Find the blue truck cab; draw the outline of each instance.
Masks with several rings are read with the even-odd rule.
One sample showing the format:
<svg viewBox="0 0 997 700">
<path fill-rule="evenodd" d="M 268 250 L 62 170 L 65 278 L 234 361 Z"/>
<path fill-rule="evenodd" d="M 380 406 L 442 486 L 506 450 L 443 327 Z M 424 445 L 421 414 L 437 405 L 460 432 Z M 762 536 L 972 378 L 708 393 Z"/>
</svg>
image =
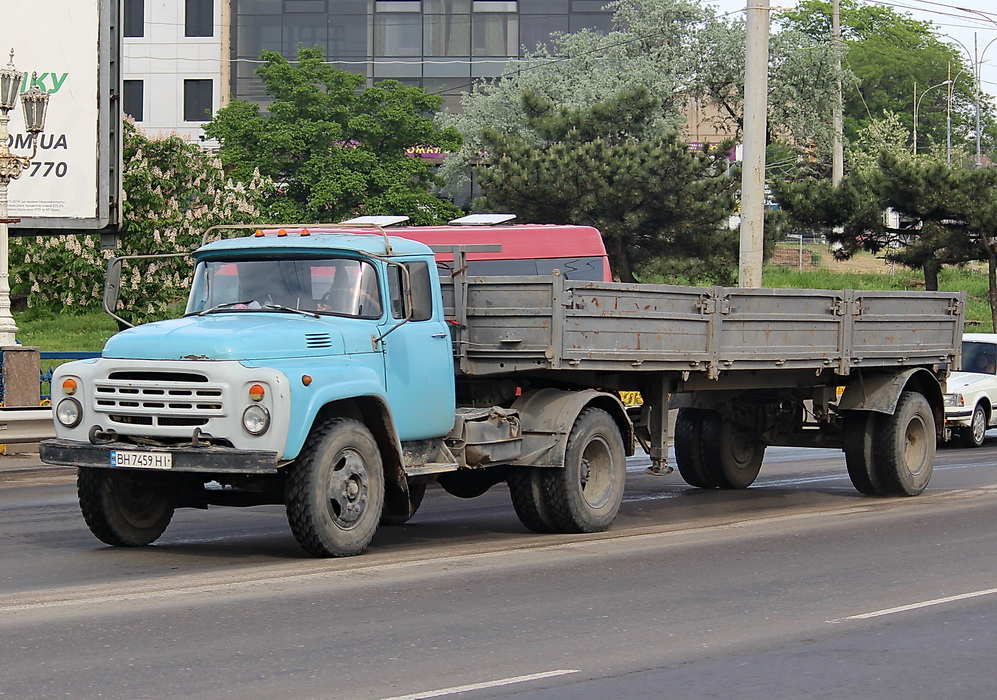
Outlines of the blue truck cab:
<svg viewBox="0 0 997 700">
<path fill-rule="evenodd" d="M 401 462 L 403 451 L 421 448 L 430 452 L 453 427 L 455 411 L 453 356 L 434 255 L 429 246 L 406 238 L 372 235 L 347 229 L 316 233 L 296 228 L 210 242 L 193 253 L 196 267 L 184 317 L 130 328 L 110 338 L 100 358 L 63 365 L 53 379 L 57 437 L 41 446 L 43 460 L 81 467 L 81 504 L 92 530 L 110 544 L 144 544 L 173 506 L 213 504 L 216 496 L 200 488 L 205 480 L 253 482 L 260 486 L 240 489 L 242 504 L 288 502 L 287 481 L 294 481 L 294 468 L 317 460 L 316 451 L 329 450 L 330 434 L 350 433 L 329 473 L 319 477 L 333 483 L 332 513 L 349 532 L 380 489 L 407 509 L 408 494 Z M 319 554 L 351 554 L 369 539 L 365 531 L 359 540 L 342 543 L 313 542 L 314 532 L 303 535 L 305 548 Z M 170 505 L 149 509 L 148 502 L 170 501 Z M 130 505 L 120 494 L 139 494 Z"/>
</svg>

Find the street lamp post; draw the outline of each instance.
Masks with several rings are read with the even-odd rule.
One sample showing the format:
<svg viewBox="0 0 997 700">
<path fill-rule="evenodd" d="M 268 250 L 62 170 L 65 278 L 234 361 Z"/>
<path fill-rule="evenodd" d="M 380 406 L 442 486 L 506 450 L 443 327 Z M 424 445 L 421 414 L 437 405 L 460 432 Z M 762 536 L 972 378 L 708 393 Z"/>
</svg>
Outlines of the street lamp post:
<svg viewBox="0 0 997 700">
<path fill-rule="evenodd" d="M 979 101 L 982 89 L 981 84 L 981 67 L 986 50 L 997 40 L 997 38 L 991 40 L 983 50 L 982 55 L 978 50 L 978 44 L 977 35 L 974 31 L 974 51 L 976 71 L 976 136 L 977 162 L 976 164 L 978 169 L 982 167 L 981 130 Z M 997 26 L 997 21 L 989 14 L 976 9 L 954 6 L 952 9 L 976 15 L 987 21 Z"/>
<path fill-rule="evenodd" d="M 936 88 L 948 85 L 952 82 L 947 80 L 932 86 L 925 89 L 918 98 L 915 81 L 914 88 L 913 123 L 913 154 L 917 156 L 917 139 L 918 111 L 919 105 L 926 93 Z"/>
<path fill-rule="evenodd" d="M 15 69 L 13 63 L 14 50 L 11 48 L 9 61 L 6 67 L 0 69 L 0 348 L 14 346 L 17 329 L 10 307 L 9 264 L 9 234 L 8 225 L 20 221 L 8 217 L 8 186 L 11 180 L 18 178 L 29 165 L 37 153 L 38 136 L 43 131 L 49 96 L 35 84 L 36 75 L 32 75 L 32 87 L 21 95 L 26 131 L 31 135 L 32 147 L 31 155 L 26 157 L 13 154 L 7 144 L 9 137 L 8 127 L 10 111 L 14 108 L 24 75 Z"/>
</svg>

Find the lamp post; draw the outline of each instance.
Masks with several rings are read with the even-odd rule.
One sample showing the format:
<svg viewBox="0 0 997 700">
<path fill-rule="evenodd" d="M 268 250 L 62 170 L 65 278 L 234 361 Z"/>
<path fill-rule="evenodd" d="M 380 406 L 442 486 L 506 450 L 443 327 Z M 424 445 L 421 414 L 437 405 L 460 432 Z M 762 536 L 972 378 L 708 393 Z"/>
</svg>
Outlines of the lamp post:
<svg viewBox="0 0 997 700">
<path fill-rule="evenodd" d="M 913 154 L 917 156 L 917 135 L 918 113 L 919 105 L 926 93 L 936 88 L 950 84 L 951 80 L 947 80 L 931 86 L 926 89 L 918 97 L 915 81 L 914 88 L 913 123 Z"/>
<path fill-rule="evenodd" d="M 11 49 L 9 63 L 0 70 L 0 347 L 14 347 L 17 328 L 10 309 L 9 263 L 9 234 L 8 225 L 20 221 L 8 217 L 8 186 L 11 180 L 18 178 L 29 165 L 37 153 L 38 136 L 43 131 L 49 96 L 35 84 L 36 73 L 32 77 L 32 87 L 21 95 L 26 131 L 31 135 L 32 147 L 31 155 L 26 157 L 13 154 L 7 145 L 9 137 L 8 127 L 10 111 L 14 108 L 24 75 L 15 69 L 13 62 L 14 49 Z"/>
<path fill-rule="evenodd" d="M 950 78 L 947 93 L 946 120 L 946 160 L 947 166 L 951 167 L 952 161 L 952 109 L 954 88 L 960 77 L 967 71 L 963 68 L 957 73 L 955 78 L 951 78 L 951 63 L 949 66 L 949 74 Z"/>
<path fill-rule="evenodd" d="M 973 50 L 971 52 L 968 47 L 960 41 L 949 35 L 947 36 L 958 44 L 965 52 L 972 65 L 974 81 L 975 123 L 976 158 L 976 168 L 982 167 L 981 118 L 982 66 L 986 52 L 997 40 L 997 38 L 991 39 L 986 45 L 981 52 L 978 45 L 978 35 L 974 32 Z M 965 8 L 954 8 L 971 13 L 978 13 L 978 11 Z M 992 22 L 997 23 L 987 15 L 980 15 Z"/>
</svg>

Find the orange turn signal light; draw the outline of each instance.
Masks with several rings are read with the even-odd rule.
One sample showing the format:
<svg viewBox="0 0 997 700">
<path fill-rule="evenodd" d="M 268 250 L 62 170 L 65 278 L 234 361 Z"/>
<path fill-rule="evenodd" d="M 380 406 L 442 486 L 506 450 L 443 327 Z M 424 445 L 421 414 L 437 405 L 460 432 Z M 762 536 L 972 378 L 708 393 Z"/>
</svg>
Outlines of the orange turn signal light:
<svg viewBox="0 0 997 700">
<path fill-rule="evenodd" d="M 311 376 L 307 375 L 303 375 L 301 379 L 304 386 L 310 386 L 313 380 Z"/>
<path fill-rule="evenodd" d="M 68 378 L 63 381 L 62 386 L 63 393 L 67 395 L 73 395 L 77 392 L 78 388 L 77 382 L 73 378 Z"/>
<path fill-rule="evenodd" d="M 257 402 L 262 401 L 265 395 L 265 390 L 263 386 L 259 384 L 253 384 L 249 389 L 249 395 L 250 399 Z"/>
</svg>

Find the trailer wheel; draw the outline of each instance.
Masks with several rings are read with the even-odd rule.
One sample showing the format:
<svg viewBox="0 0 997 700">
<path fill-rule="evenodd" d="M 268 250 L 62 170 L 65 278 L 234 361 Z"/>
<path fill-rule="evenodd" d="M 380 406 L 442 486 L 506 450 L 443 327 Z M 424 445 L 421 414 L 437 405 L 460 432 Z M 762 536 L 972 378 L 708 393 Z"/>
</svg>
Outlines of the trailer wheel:
<svg viewBox="0 0 997 700">
<path fill-rule="evenodd" d="M 174 513 L 173 499 L 156 491 L 150 484 L 146 474 L 99 468 L 78 467 L 77 488 L 80 507 L 85 520 L 92 533 L 101 541 L 112 546 L 144 546 L 156 541 L 168 527 Z"/>
<path fill-rule="evenodd" d="M 582 412 L 573 425 L 567 444 L 564 469 L 546 469 L 543 477 L 544 491 L 551 520 L 558 532 L 574 533 L 603 531 L 611 525 L 617 514 L 623 497 L 626 469 L 625 449 L 619 427 L 606 411 L 596 408 L 588 408 Z"/>
<path fill-rule="evenodd" d="M 384 477 L 379 449 L 370 431 L 361 422 L 348 418 L 332 418 L 314 427 L 299 457 L 289 468 L 285 488 L 286 511 L 291 530 L 302 548 L 312 555 L 324 557 L 351 556 L 362 552 L 373 537 L 380 519 L 384 501 Z"/>
<path fill-rule="evenodd" d="M 877 413 L 862 411 L 847 411 L 844 417 L 844 452 L 847 471 L 852 484 L 860 493 L 868 495 L 880 495 L 880 489 L 875 480 L 876 476 L 874 466 L 873 450 Z"/>
<path fill-rule="evenodd" d="M 878 484 L 883 495 L 918 495 L 925 489 L 931 477 L 936 446 L 934 417 L 927 399 L 920 393 L 905 390 L 901 395 L 893 415 L 884 415 L 877 422 L 873 451 L 875 460 L 874 483 Z"/>
<path fill-rule="evenodd" d="M 390 526 L 399 526 L 404 524 L 414 516 L 420 506 L 425 494 L 427 485 L 425 482 L 409 483 L 407 494 L 403 494 L 399 489 L 385 493 L 385 502 L 379 524 Z"/>
<path fill-rule="evenodd" d="M 544 490 L 544 473 L 546 469 L 531 467 L 519 467 L 510 469 L 507 479 L 511 498 L 515 511 L 522 524 L 530 530 L 537 533 L 544 534 L 554 532 L 556 527 L 549 511 Z"/>
<path fill-rule="evenodd" d="M 961 429 L 959 437 L 961 444 L 965 447 L 981 447 L 984 443 L 988 423 L 986 411 L 982 404 L 976 404 L 969 426 Z"/>
<path fill-rule="evenodd" d="M 677 467 L 682 478 L 689 485 L 700 488 L 713 488 L 717 486 L 706 467 L 702 442 L 703 436 L 703 425 L 705 418 L 706 410 L 686 407 L 679 409 L 676 419 L 674 445 Z"/>
<path fill-rule="evenodd" d="M 724 421 L 722 415 L 716 411 L 704 411 L 701 439 L 704 467 L 710 481 L 719 489 L 743 489 L 749 487 L 757 478 L 764 456 L 765 444 L 752 439 L 729 421 Z"/>
</svg>

